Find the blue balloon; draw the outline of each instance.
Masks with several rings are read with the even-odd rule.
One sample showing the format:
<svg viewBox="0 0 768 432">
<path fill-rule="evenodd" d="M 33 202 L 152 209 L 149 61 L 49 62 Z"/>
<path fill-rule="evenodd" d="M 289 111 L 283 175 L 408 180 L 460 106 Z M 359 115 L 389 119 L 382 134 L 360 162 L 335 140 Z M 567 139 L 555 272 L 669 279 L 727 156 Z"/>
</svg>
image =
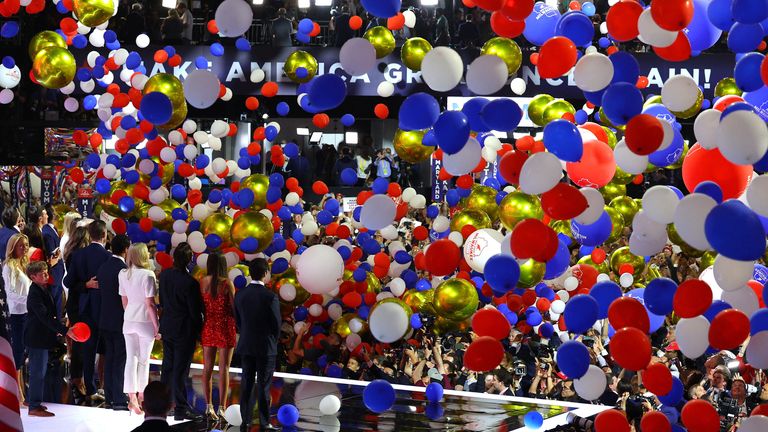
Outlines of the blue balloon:
<svg viewBox="0 0 768 432">
<path fill-rule="evenodd" d="M 346 85 L 340 76 L 333 74 L 325 74 L 315 77 L 310 83 L 308 96 L 311 106 L 315 109 L 322 111 L 329 110 L 338 107 L 345 99 L 347 91 Z"/>
<path fill-rule="evenodd" d="M 768 282 L 768 267 L 760 264 L 755 264 L 754 267 L 753 275 L 752 279 L 764 285 Z"/>
<path fill-rule="evenodd" d="M 734 71 L 734 78 L 738 87 L 745 92 L 755 91 L 761 89 L 764 85 L 760 75 L 761 65 L 765 57 L 764 55 L 756 52 L 750 52 L 737 61 Z"/>
<path fill-rule="evenodd" d="M 729 31 L 733 24 L 736 22 L 733 16 L 731 9 L 732 0 L 712 0 L 707 7 L 707 17 L 711 24 L 722 31 Z M 696 10 L 694 10 L 694 18 L 695 20 Z"/>
<path fill-rule="evenodd" d="M 665 316 L 673 311 L 673 299 L 678 285 L 672 280 L 668 278 L 655 278 L 648 283 L 645 289 L 643 298 L 645 307 L 653 314 L 658 315 Z"/>
<path fill-rule="evenodd" d="M 475 97 L 466 102 L 460 111 L 465 114 L 469 121 L 471 130 L 478 132 L 485 132 L 491 130 L 482 118 L 481 111 L 489 102 L 487 98 Z"/>
<path fill-rule="evenodd" d="M 570 253 L 567 244 L 559 238 L 558 241 L 558 247 L 554 257 L 545 263 L 545 271 L 544 280 L 549 280 L 554 279 L 562 275 L 569 267 Z"/>
<path fill-rule="evenodd" d="M 583 245 L 592 246 L 598 246 L 607 240 L 610 235 L 612 228 L 612 223 L 608 213 L 604 211 L 603 213 L 597 221 L 590 225 L 583 225 L 571 219 L 571 229 L 574 240 Z"/>
<path fill-rule="evenodd" d="M 173 112 L 173 107 L 171 101 L 165 94 L 158 92 L 150 92 L 143 96 L 141 100 L 140 107 L 141 112 L 145 119 L 151 123 L 158 125 L 166 123 L 170 120 Z"/>
<path fill-rule="evenodd" d="M 523 114 L 519 105 L 513 99 L 496 99 L 486 104 L 481 111 L 481 116 L 484 122 L 491 130 L 504 131 L 512 131 L 517 127 L 522 119 Z"/>
<path fill-rule="evenodd" d="M 590 290 L 589 294 L 597 301 L 599 306 L 598 315 L 598 319 L 604 319 L 608 317 L 608 310 L 613 301 L 622 296 L 623 292 L 619 285 L 612 281 L 608 280 L 595 283 Z"/>
<path fill-rule="evenodd" d="M 401 8 L 402 3 L 401 0 L 361 0 L 362 5 L 366 11 L 379 18 L 389 18 L 397 15 Z"/>
<path fill-rule="evenodd" d="M 580 110 L 577 110 L 574 117 L 577 124 L 581 125 L 588 121 L 588 115 L 584 110 L 578 109 Z"/>
<path fill-rule="evenodd" d="M 581 4 L 581 9 L 584 14 L 590 17 L 594 15 L 596 11 L 595 5 L 591 2 L 585 2 Z"/>
<path fill-rule="evenodd" d="M 434 125 L 435 136 L 441 149 L 445 153 L 450 155 L 458 153 L 464 146 L 469 138 L 470 132 L 469 122 L 466 116 L 460 111 L 444 111 L 439 117 Z"/>
<path fill-rule="evenodd" d="M 298 25 L 298 31 L 302 33 L 308 34 L 312 32 L 314 25 L 311 19 L 307 18 L 301 19 Z"/>
<path fill-rule="evenodd" d="M 7 68 L 10 69 L 14 67 L 15 65 L 15 61 L 13 57 L 9 56 L 4 56 L 2 59 L 2 65 Z"/>
<path fill-rule="evenodd" d="M 273 125 L 270 125 L 265 128 L 265 135 L 266 139 L 273 142 L 279 133 L 278 129 Z"/>
<path fill-rule="evenodd" d="M 399 128 L 403 130 L 421 130 L 431 128 L 435 123 L 440 115 L 440 106 L 437 100 L 431 94 L 420 92 L 408 96 L 403 102 L 400 107 L 398 116 L 399 120 Z"/>
<path fill-rule="evenodd" d="M 657 396 L 660 402 L 665 405 L 670 406 L 676 406 L 680 401 L 683 397 L 684 387 L 682 383 L 679 378 L 673 376 L 673 383 L 671 391 L 665 395 L 659 395 Z"/>
<path fill-rule="evenodd" d="M 434 402 L 429 402 L 426 407 L 424 412 L 427 417 L 431 420 L 436 421 L 440 420 L 444 415 L 444 409 L 441 404 Z"/>
<path fill-rule="evenodd" d="M 735 21 L 746 24 L 752 24 L 761 22 L 768 17 L 768 3 L 763 0 L 733 0 L 731 7 L 732 14 Z"/>
<path fill-rule="evenodd" d="M 386 381 L 381 379 L 377 379 L 368 384 L 363 391 L 363 402 L 368 409 L 376 413 L 381 413 L 390 409 L 393 405 L 395 401 L 395 391 L 391 384 Z"/>
<path fill-rule="evenodd" d="M 290 108 L 287 102 L 281 102 L 277 104 L 276 109 L 277 113 L 282 116 L 286 115 L 290 112 Z"/>
<path fill-rule="evenodd" d="M 768 330 L 768 309 L 762 308 L 757 311 L 751 316 L 750 321 L 750 334 L 753 336 L 762 331 Z"/>
<path fill-rule="evenodd" d="M 543 425 L 543 418 L 542 414 L 537 411 L 530 411 L 525 414 L 523 419 L 525 426 L 531 429 L 540 429 Z"/>
<path fill-rule="evenodd" d="M 542 45 L 549 39 L 555 35 L 556 29 L 561 16 L 557 9 L 542 2 L 536 2 L 532 12 L 525 20 L 525 27 L 522 35 L 531 43 L 538 46 Z"/>
<path fill-rule="evenodd" d="M 340 119 L 342 124 L 346 127 L 350 127 L 354 125 L 355 121 L 355 117 L 351 114 L 344 114 Z"/>
<path fill-rule="evenodd" d="M 520 274 L 520 270 L 519 265 L 512 255 L 498 254 L 491 257 L 486 263 L 484 270 L 486 281 L 494 292 L 502 295 L 511 290 L 515 287 L 519 280 Z"/>
<path fill-rule="evenodd" d="M 753 92 L 747 92 L 743 97 L 755 110 L 761 117 L 764 121 L 768 121 L 768 86 L 765 86 Z M 767 156 L 763 156 L 765 157 L 755 164 L 768 167 L 768 163 L 765 160 Z"/>
<path fill-rule="evenodd" d="M 351 168 L 346 168 L 341 171 L 340 178 L 343 184 L 350 186 L 356 184 L 357 180 L 357 173 L 355 169 Z"/>
<path fill-rule="evenodd" d="M 0 29 L 0 35 L 4 38 L 11 38 L 17 35 L 19 31 L 19 26 L 18 22 L 14 21 L 6 21 Z"/>
<path fill-rule="evenodd" d="M 537 326 L 543 322 L 543 318 L 540 312 L 533 306 L 532 306 L 525 310 L 526 320 L 527 324 L 533 327 Z"/>
<path fill-rule="evenodd" d="M 744 53 L 752 51 L 756 49 L 762 40 L 764 33 L 762 26 L 759 24 L 744 24 L 736 22 L 731 28 L 728 34 L 727 41 L 728 48 L 735 53 Z"/>
<path fill-rule="evenodd" d="M 119 200 L 118 205 L 120 210 L 125 213 L 129 213 L 133 211 L 135 207 L 135 203 L 133 198 L 129 196 L 124 196 L 126 197 L 123 197 Z"/>
<path fill-rule="evenodd" d="M 665 149 L 655 151 L 649 155 L 649 162 L 658 167 L 665 167 L 676 163 L 682 156 L 684 149 L 684 140 L 679 130 L 674 129 L 673 133 L 674 135 L 672 143 Z"/>
<path fill-rule="evenodd" d="M 661 315 L 657 315 L 652 313 L 648 310 L 646 305 L 646 311 L 649 318 L 650 326 L 650 332 L 652 333 L 656 331 L 664 324 L 665 316 Z M 645 288 L 637 288 L 628 292 L 625 296 L 631 297 L 637 300 L 645 306 L 644 293 L 645 295 Z"/>
<path fill-rule="evenodd" d="M 623 82 L 635 85 L 640 74 L 640 69 L 638 61 L 631 53 L 624 51 L 619 51 L 609 56 L 614 68 L 614 74 L 611 83 L 612 84 Z"/>
<path fill-rule="evenodd" d="M 434 130 L 431 129 L 425 133 L 422 140 L 422 144 L 425 146 L 430 147 L 437 147 L 438 145 L 437 139 L 436 139 L 435 135 Z"/>
<path fill-rule="evenodd" d="M 288 426 L 293 426 L 299 419 L 299 411 L 294 405 L 290 404 L 285 404 L 280 407 L 277 414 L 278 421 L 283 425 Z"/>
<path fill-rule="evenodd" d="M 721 300 L 715 300 L 709 307 L 703 315 L 706 318 L 711 322 L 718 313 L 724 310 L 729 309 L 732 307 L 730 304 Z"/>
<path fill-rule="evenodd" d="M 723 200 L 723 194 L 722 190 L 718 184 L 711 181 L 705 181 L 698 184 L 694 189 L 694 193 L 701 193 L 710 197 L 716 201 L 717 203 L 721 203 Z"/>
<path fill-rule="evenodd" d="M 245 38 L 241 37 L 236 40 L 235 44 L 236 48 L 240 51 L 248 52 L 251 50 L 251 46 L 249 41 Z"/>
<path fill-rule="evenodd" d="M 220 57 L 224 54 L 224 48 L 220 43 L 216 42 L 214 42 L 210 47 L 210 52 L 213 56 Z"/>
<path fill-rule="evenodd" d="M 415 313 L 411 315 L 410 322 L 412 328 L 417 329 L 421 328 L 423 325 L 420 314 L 419 313 Z"/>
<path fill-rule="evenodd" d="M 540 336 L 547 339 L 551 338 L 554 333 L 554 327 L 552 323 L 546 322 L 542 324 L 541 324 L 538 330 Z"/>
<path fill-rule="evenodd" d="M 439 402 L 443 397 L 444 391 L 442 385 L 436 382 L 432 382 L 427 386 L 425 391 L 425 395 L 428 401 L 433 402 Z"/>
<path fill-rule="evenodd" d="M 292 142 L 288 142 L 283 148 L 284 154 L 290 158 L 294 158 L 299 156 L 299 149 L 298 145 Z"/>
<path fill-rule="evenodd" d="M 622 82 L 609 85 L 602 97 L 602 104 L 603 112 L 610 122 L 616 125 L 624 125 L 628 123 L 630 119 L 642 112 L 643 106 L 643 96 L 639 89 L 633 84 Z"/>
<path fill-rule="evenodd" d="M 561 372 L 565 374 L 570 379 L 578 379 L 582 377 L 587 373 L 590 363 L 590 356 L 588 348 L 581 342 L 574 340 L 569 340 L 562 344 L 557 350 L 555 358 L 557 365 Z"/>
<path fill-rule="evenodd" d="M 307 33 L 303 33 L 299 32 L 300 33 L 296 33 L 296 38 L 299 42 L 304 43 L 309 43 L 311 38 L 310 37 Z"/>
<path fill-rule="evenodd" d="M 544 127 L 543 138 L 544 144 L 547 150 L 552 153 L 560 159 L 567 162 L 577 162 L 582 159 L 583 151 L 583 144 L 581 136 L 575 124 L 565 119 L 559 119 L 550 122 Z"/>
<path fill-rule="evenodd" d="M 571 298 L 566 304 L 563 316 L 566 327 L 568 331 L 579 334 L 584 333 L 592 327 L 598 318 L 599 306 L 597 302 L 592 296 L 582 294 Z"/>
<path fill-rule="evenodd" d="M 718 205 L 711 210 L 705 221 L 705 232 L 707 240 L 713 248 L 718 253 L 732 259 L 742 261 L 754 261 L 760 259 L 766 250 L 766 233 L 758 216 L 742 202 L 732 199 Z"/>
<path fill-rule="evenodd" d="M 707 11 L 710 4 L 715 2 L 711 0 L 694 0 L 694 15 L 692 20 L 689 24 L 687 28 L 683 30 L 690 42 L 692 51 L 704 51 L 712 47 L 720 38 L 722 34 L 722 30 L 717 27 L 708 17 Z M 726 27 L 729 29 L 732 23 Z"/>
<path fill-rule="evenodd" d="M 580 11 L 568 11 L 560 18 L 555 29 L 556 35 L 566 37 L 572 41 L 577 47 L 583 47 L 591 45 L 594 35 L 594 25 L 588 16 L 584 13 Z"/>
</svg>

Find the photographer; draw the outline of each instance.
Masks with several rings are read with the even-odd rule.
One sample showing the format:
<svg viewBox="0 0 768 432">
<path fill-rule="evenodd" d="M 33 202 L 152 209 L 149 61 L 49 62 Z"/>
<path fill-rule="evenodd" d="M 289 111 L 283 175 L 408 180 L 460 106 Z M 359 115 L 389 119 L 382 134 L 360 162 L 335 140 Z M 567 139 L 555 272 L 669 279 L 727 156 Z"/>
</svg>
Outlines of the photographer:
<svg viewBox="0 0 768 432">
<path fill-rule="evenodd" d="M 537 366 L 536 370 L 536 374 L 532 381 L 528 391 L 528 397 L 544 399 L 549 395 L 554 388 L 554 382 L 552 374 L 552 370 L 551 359 L 547 358 L 544 358 L 540 360 L 537 357 L 536 362 Z"/>
</svg>

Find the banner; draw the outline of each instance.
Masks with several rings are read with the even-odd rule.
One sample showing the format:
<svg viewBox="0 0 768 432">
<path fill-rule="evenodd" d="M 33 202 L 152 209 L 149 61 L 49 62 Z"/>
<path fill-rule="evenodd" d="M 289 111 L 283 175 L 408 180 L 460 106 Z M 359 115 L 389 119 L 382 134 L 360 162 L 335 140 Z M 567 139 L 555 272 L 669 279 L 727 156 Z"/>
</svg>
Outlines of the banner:
<svg viewBox="0 0 768 432">
<path fill-rule="evenodd" d="M 77 208 L 79 213 L 85 218 L 93 218 L 94 196 L 94 192 L 90 185 L 78 185 L 77 194 Z"/>
<path fill-rule="evenodd" d="M 43 168 L 40 173 L 41 183 L 41 202 L 43 206 L 53 203 L 54 196 L 55 190 L 54 170 L 51 168 Z"/>
<path fill-rule="evenodd" d="M 19 179 L 18 174 L 8 176 L 9 188 L 9 194 L 10 200 L 13 206 L 17 206 L 19 205 L 18 201 L 17 186 Z"/>
<path fill-rule="evenodd" d="M 448 189 L 449 185 L 447 181 L 440 180 L 439 178 L 442 167 L 442 160 L 431 157 L 431 177 L 432 193 L 429 202 L 434 202 L 438 203 L 442 201 Z"/>
</svg>

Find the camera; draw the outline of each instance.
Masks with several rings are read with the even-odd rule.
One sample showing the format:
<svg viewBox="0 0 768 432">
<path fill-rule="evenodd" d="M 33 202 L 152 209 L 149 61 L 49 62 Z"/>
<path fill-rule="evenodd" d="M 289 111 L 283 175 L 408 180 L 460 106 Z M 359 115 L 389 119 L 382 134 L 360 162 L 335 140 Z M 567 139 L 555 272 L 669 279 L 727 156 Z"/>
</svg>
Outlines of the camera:
<svg viewBox="0 0 768 432">
<path fill-rule="evenodd" d="M 523 376 L 527 375 L 527 368 L 525 364 L 525 363 L 518 361 L 514 363 L 514 374 L 517 376 Z"/>
<path fill-rule="evenodd" d="M 717 403 L 716 407 L 721 419 L 720 424 L 722 430 L 727 430 L 735 423 L 739 416 L 740 411 L 737 400 L 733 398 L 725 396 L 720 398 Z"/>
<path fill-rule="evenodd" d="M 545 362 L 540 365 L 540 368 L 545 371 L 549 370 L 549 364 Z"/>
</svg>

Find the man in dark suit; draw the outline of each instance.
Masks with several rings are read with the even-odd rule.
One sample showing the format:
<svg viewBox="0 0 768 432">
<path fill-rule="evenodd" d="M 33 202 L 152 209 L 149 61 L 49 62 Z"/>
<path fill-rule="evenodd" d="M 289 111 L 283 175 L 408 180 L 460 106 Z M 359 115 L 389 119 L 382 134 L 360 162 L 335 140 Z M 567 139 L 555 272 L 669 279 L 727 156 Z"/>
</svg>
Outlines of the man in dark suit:
<svg viewBox="0 0 768 432">
<path fill-rule="evenodd" d="M 128 411 L 126 396 L 123 391 L 124 373 L 126 358 L 126 347 L 122 329 L 124 312 L 119 289 L 118 273 L 126 267 L 125 259 L 130 242 L 128 236 L 120 234 L 114 237 L 110 243 L 113 256 L 103 263 L 97 272 L 96 277 L 99 282 L 99 290 L 101 297 L 101 304 L 99 324 L 99 330 L 105 350 L 104 377 L 104 390 L 106 404 L 117 411 Z"/>
<path fill-rule="evenodd" d="M 96 219 L 87 226 L 92 243 L 84 248 L 73 252 L 70 258 L 70 266 L 64 281 L 65 285 L 80 294 L 77 308 L 80 322 L 85 322 L 91 329 L 91 337 L 85 342 L 81 344 L 75 343 L 74 349 L 80 349 L 82 353 L 83 367 L 83 377 L 89 402 L 94 402 L 103 399 L 98 395 L 95 380 L 95 364 L 96 352 L 99 339 L 98 325 L 101 308 L 101 296 L 99 290 L 99 283 L 96 277 L 96 273 L 103 263 L 112 257 L 111 253 L 106 250 L 105 245 L 107 230 L 105 222 Z"/>
<path fill-rule="evenodd" d="M 179 420 L 199 420 L 203 418 L 188 403 L 186 395 L 186 381 L 197 341 L 200 337 L 203 320 L 203 309 L 199 283 L 189 273 L 187 266 L 191 261 L 193 254 L 190 245 L 182 242 L 175 249 L 173 255 L 174 262 L 172 268 L 164 270 L 159 276 L 159 291 L 161 312 L 160 321 L 160 331 L 163 343 L 163 358 L 161 374 L 162 382 L 170 387 L 175 402 L 174 419 Z"/>
<path fill-rule="evenodd" d="M 7 207 L 2 214 L 2 220 L 3 226 L 0 230 L 0 261 L 4 261 L 6 257 L 6 250 L 8 242 L 12 236 L 20 232 L 18 225 L 20 218 L 20 212 L 14 207 Z"/>
<path fill-rule="evenodd" d="M 234 298 L 236 326 L 240 335 L 235 352 L 241 357 L 242 373 L 240 404 L 242 420 L 241 431 L 248 432 L 256 399 L 253 394 L 254 380 L 257 384 L 260 430 L 278 430 L 269 423 L 270 413 L 270 387 L 276 364 L 277 342 L 282 322 L 278 297 L 264 285 L 271 276 L 267 262 L 264 258 L 256 258 L 249 263 L 249 272 L 254 281 L 236 293 Z"/>
<path fill-rule="evenodd" d="M 142 405 L 145 415 L 143 423 L 131 432 L 169 432 L 174 430 L 166 422 L 166 417 L 173 404 L 170 387 L 158 381 L 152 381 L 144 388 L 144 398 Z"/>
<path fill-rule="evenodd" d="M 42 227 L 42 233 L 44 245 L 44 249 L 47 255 L 46 258 L 57 254 L 61 257 L 60 244 L 60 237 L 58 232 L 52 222 L 56 216 L 54 207 L 50 204 L 45 207 L 49 222 Z M 62 321 L 64 317 L 63 290 L 62 284 L 65 270 L 63 259 L 60 259 L 49 271 L 53 284 L 49 287 L 57 308 L 57 314 Z"/>
</svg>

